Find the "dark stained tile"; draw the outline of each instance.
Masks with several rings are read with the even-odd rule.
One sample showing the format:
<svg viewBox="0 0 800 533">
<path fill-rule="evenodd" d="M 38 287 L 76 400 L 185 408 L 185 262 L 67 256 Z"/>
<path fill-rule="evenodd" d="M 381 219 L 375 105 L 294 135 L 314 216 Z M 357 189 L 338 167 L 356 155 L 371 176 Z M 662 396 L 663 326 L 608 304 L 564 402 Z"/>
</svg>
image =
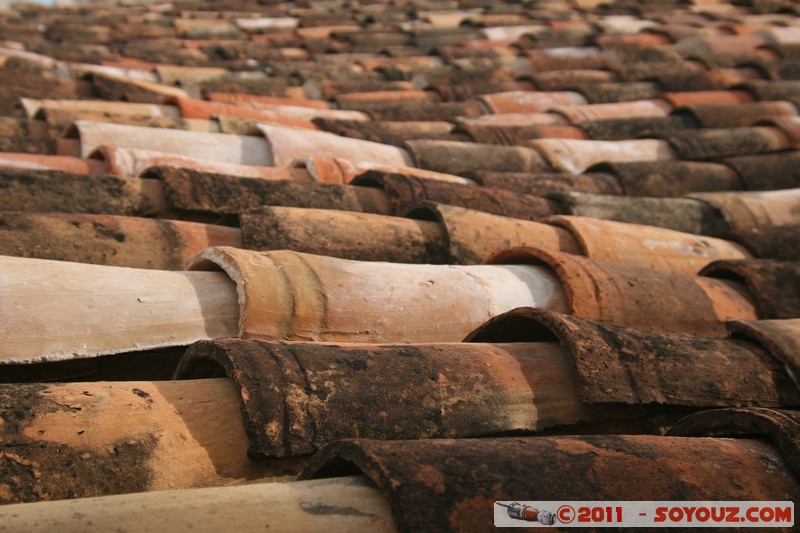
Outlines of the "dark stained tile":
<svg viewBox="0 0 800 533">
<path fill-rule="evenodd" d="M 534 3 L 459 0 L 353 3 L 343 1 L 189 0 L 177 4 L 13 5 L 0 15 L 0 269 L 3 378 L 0 388 L 0 437 L 12 451 L 0 471 L 0 501 L 73 498 L 140 491 L 125 502 L 153 501 L 142 491 L 285 480 L 317 453 L 306 477 L 361 473 L 363 478 L 280 486 L 288 494 L 365 494 L 387 523 L 405 531 L 488 528 L 494 499 L 504 497 L 759 500 L 796 494 L 796 413 L 776 410 L 798 405 L 797 244 L 800 139 L 797 5 L 781 0 L 724 1 L 550 0 Z M 683 414 L 716 407 L 677 424 L 674 437 L 590 435 L 617 432 L 662 434 Z M 573 432 L 585 436 L 493 439 L 490 435 Z M 166 381 L 184 347 L 195 341 L 175 383 Z M 175 492 L 176 516 L 186 512 L 197 493 Z M 456 342 L 489 319 L 471 338 L 492 334 L 491 345 Z M 520 477 L 517 458 L 543 475 Z M 301 341 L 212 340 L 232 336 Z M 534 306 L 570 313 L 573 317 L 524 308 Z"/>
</svg>

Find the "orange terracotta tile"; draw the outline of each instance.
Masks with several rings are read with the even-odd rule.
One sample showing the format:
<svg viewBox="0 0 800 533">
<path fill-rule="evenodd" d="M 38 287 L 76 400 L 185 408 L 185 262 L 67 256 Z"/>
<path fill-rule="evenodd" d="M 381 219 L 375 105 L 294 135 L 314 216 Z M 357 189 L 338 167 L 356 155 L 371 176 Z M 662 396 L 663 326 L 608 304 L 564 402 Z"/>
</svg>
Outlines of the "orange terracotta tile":
<svg viewBox="0 0 800 533">
<path fill-rule="evenodd" d="M 78 174 L 103 174 L 107 173 L 106 165 L 101 161 L 64 156 L 16 153 L 0 153 L 0 166 L 17 168 L 40 169 L 47 169 L 58 170 Z"/>
<path fill-rule="evenodd" d="M 194 158 L 150 150 L 140 149 L 128 149 L 111 146 L 100 146 L 92 154 L 93 159 L 86 160 L 107 167 L 107 172 L 116 176 L 144 176 L 150 168 L 155 167 L 167 166 L 228 175 L 273 180 L 311 181 L 310 175 L 300 170 L 295 170 L 279 167 L 245 165 Z"/>
<path fill-rule="evenodd" d="M 286 166 L 292 163 L 296 158 L 312 155 L 316 156 L 337 157 L 359 161 L 370 161 L 381 164 L 405 166 L 411 166 L 411 158 L 405 149 L 373 142 L 356 139 L 352 139 L 318 131 L 294 129 L 278 126 L 260 124 L 259 128 L 263 134 L 269 147 L 268 154 L 270 163 L 276 166 Z"/>
<path fill-rule="evenodd" d="M 644 117 L 665 117 L 672 111 L 671 106 L 663 100 L 653 99 L 627 102 L 604 104 L 596 104 L 552 107 L 548 112 L 563 115 L 569 122 L 577 124 L 583 121 L 604 120 Z"/>
<path fill-rule="evenodd" d="M 392 173 L 416 177 L 424 179 L 448 182 L 466 185 L 473 185 L 474 181 L 458 176 L 406 166 L 389 166 L 367 161 L 357 161 L 340 158 L 329 158 L 311 155 L 312 156 L 303 156 L 293 161 L 290 166 L 305 169 L 315 181 L 323 183 L 348 184 L 356 178 L 370 171 L 375 171 L 388 174 Z"/>
<path fill-rule="evenodd" d="M 256 136 L 245 136 L 216 133 L 206 133 L 120 125 L 82 121 L 75 121 L 78 139 L 63 139 L 65 150 L 69 145 L 72 154 L 76 152 L 86 157 L 91 156 L 98 147 L 105 146 L 115 146 L 120 148 L 139 149 L 161 151 L 187 157 L 237 164 L 270 166 L 269 150 L 264 138 Z"/>
<path fill-rule="evenodd" d="M 216 92 L 212 91 L 206 94 L 207 99 L 213 102 L 219 102 L 231 104 L 250 103 L 259 103 L 275 105 L 282 105 L 313 108 L 314 109 L 329 109 L 330 105 L 326 102 L 318 100 L 313 100 L 306 98 L 293 98 L 262 96 L 240 93 Z"/>
<path fill-rule="evenodd" d="M 579 105 L 587 103 L 584 97 L 574 92 L 548 92 L 526 91 L 513 91 L 515 92 L 499 93 L 479 96 L 477 99 L 493 113 L 501 113 L 546 112 L 549 108 L 559 105 Z"/>
<path fill-rule="evenodd" d="M 223 115 L 263 122 L 279 124 L 292 127 L 315 130 L 319 128 L 312 122 L 284 115 L 273 111 L 219 102 L 214 102 L 185 98 L 176 98 L 176 103 L 181 112 L 181 116 L 188 119 L 209 119 L 218 115 Z"/>
<path fill-rule="evenodd" d="M 678 108 L 693 105 L 708 105 L 723 104 L 732 105 L 747 102 L 751 102 L 755 99 L 748 91 L 740 90 L 726 90 L 724 91 L 702 91 L 674 92 L 662 93 L 658 97 L 668 101 L 674 108 Z"/>
</svg>

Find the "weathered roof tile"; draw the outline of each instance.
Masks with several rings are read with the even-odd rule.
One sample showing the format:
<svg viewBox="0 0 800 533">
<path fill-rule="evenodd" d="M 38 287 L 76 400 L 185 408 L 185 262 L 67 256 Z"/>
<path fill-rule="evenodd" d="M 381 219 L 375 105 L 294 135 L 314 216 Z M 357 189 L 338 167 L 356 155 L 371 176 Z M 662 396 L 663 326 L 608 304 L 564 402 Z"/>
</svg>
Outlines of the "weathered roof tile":
<svg viewBox="0 0 800 533">
<path fill-rule="evenodd" d="M 317 454 L 302 475 L 303 479 L 332 477 L 355 472 L 364 473 L 377 485 L 390 503 L 392 514 L 400 531 L 451 531 L 493 525 L 494 501 L 511 501 L 523 494 L 535 501 L 567 501 L 571 498 L 589 501 L 593 498 L 604 500 L 666 499 L 678 497 L 692 502 L 732 498 L 746 500 L 766 494 L 777 500 L 798 490 L 788 458 L 781 460 L 777 486 L 775 476 L 764 474 L 761 464 L 775 459 L 774 448 L 752 440 L 670 438 L 643 436 L 574 436 L 570 437 L 399 441 L 345 440 L 327 447 Z M 525 464 L 539 475 L 520 476 L 519 464 Z M 598 471 L 615 473 L 600 480 L 590 473 Z M 756 485 L 740 483 L 742 476 L 746 476 Z M 718 480 L 713 485 L 706 481 L 711 478 Z M 420 472 L 425 473 L 425 481 L 420 481 Z M 788 448 L 786 454 L 794 453 L 794 448 Z"/>
<path fill-rule="evenodd" d="M 555 271 L 564 288 L 568 302 L 568 312 L 579 317 L 649 331 L 685 333 L 700 336 L 717 337 L 726 335 L 724 321 L 733 319 L 752 320 L 758 318 L 756 308 L 749 295 L 736 285 L 715 279 L 657 271 L 641 266 L 621 265 L 574 255 L 546 251 L 533 248 L 512 248 L 495 255 L 488 262 L 496 264 L 520 263 L 538 265 L 547 265 Z M 651 294 L 660 294 L 656 300 Z"/>
<path fill-rule="evenodd" d="M 182 0 L 179 4 L 114 3 L 98 6 L 10 6 L 0 17 L 0 150 L 0 241 L 3 314 L 2 381 L 166 379 L 182 348 L 195 340 L 235 335 L 338 341 L 456 341 L 487 319 L 520 305 L 554 307 L 577 317 L 522 310 L 494 321 L 508 336 L 546 333 L 564 344 L 481 345 L 353 346 L 222 341 L 195 347 L 195 354 L 239 350 L 281 368 L 253 380 L 240 400 L 254 407 L 263 383 L 314 381 L 318 390 L 276 395 L 262 420 L 284 411 L 298 421 L 259 453 L 309 453 L 340 437 L 367 435 L 376 438 L 478 436 L 570 424 L 569 432 L 664 431 L 679 409 L 744 405 L 797 406 L 796 262 L 800 87 L 797 6 L 783 0 L 665 2 L 562 0 L 527 3 L 480 0 L 419 0 L 358 5 L 341 0 L 255 1 Z M 0 499 L 26 500 L 229 483 L 294 474 L 304 460 L 268 463 L 248 459 L 235 396 L 224 378 L 173 383 L 24 385 L 0 388 L 0 428 L 22 462 L 38 465 L 39 475 L 0 472 Z M 764 499 L 734 480 L 745 478 L 777 487 L 757 465 L 778 457 L 765 442 L 632 437 L 584 437 L 568 439 L 438 441 L 388 444 L 356 442 L 319 452 L 325 474 L 352 460 L 387 491 L 368 488 L 377 513 L 406 530 L 489 526 L 491 504 L 475 500 L 505 496 L 492 483 L 548 496 L 675 499 L 674 485 L 690 465 L 697 479 L 685 499 Z M 707 415 L 792 450 L 791 415 L 772 410 Z M 457 451 L 485 446 L 501 454 L 500 476 L 516 452 L 545 473 L 558 463 L 561 482 L 473 477 L 487 461 Z M 568 411 L 545 408 L 549 393 L 521 401 L 533 382 L 570 397 Z M 434 507 L 419 466 L 454 498 Z M 795 490 L 789 468 L 780 462 L 778 499 Z M 173 416 L 176 405 L 184 416 L 209 419 L 202 435 Z M 623 482 L 596 484 L 597 470 L 624 469 Z M 218 271 L 171 272 L 209 244 L 194 267 Z M 402 457 L 424 447 L 431 461 L 447 454 L 445 466 Z M 55 418 L 61 404 L 80 405 L 68 422 Z M 172 410 L 156 421 L 141 422 L 143 409 Z M 537 351 L 536 372 L 512 371 Z M 234 428 L 221 448 L 209 428 Z M 55 449 L 49 436 L 59 431 L 75 438 Z M 465 374 L 448 361 L 461 356 L 475 372 Z M 23 421 L 2 414 L 13 406 L 27 408 Z M 204 364 L 190 378 L 223 376 Z M 419 371 L 438 374 L 434 381 L 408 379 Z M 492 257 L 526 264 L 478 265 Z M 43 434 L 19 430 L 22 423 L 42 426 Z M 597 461 L 580 463 L 588 445 Z M 726 472 L 718 485 L 701 481 Z"/>
<path fill-rule="evenodd" d="M 552 342 L 555 338 L 574 363 L 579 398 L 587 404 L 662 405 L 712 407 L 720 405 L 792 406 L 800 396 L 800 390 L 776 359 L 771 359 L 759 346 L 742 340 L 705 338 L 689 335 L 654 333 L 533 309 L 518 309 L 493 318 L 467 337 L 470 342 Z M 761 381 L 751 381 L 752 372 L 762 376 Z M 625 354 L 638 354 L 634 359 Z M 729 359 L 729 363 L 723 363 L 720 359 Z"/>
</svg>

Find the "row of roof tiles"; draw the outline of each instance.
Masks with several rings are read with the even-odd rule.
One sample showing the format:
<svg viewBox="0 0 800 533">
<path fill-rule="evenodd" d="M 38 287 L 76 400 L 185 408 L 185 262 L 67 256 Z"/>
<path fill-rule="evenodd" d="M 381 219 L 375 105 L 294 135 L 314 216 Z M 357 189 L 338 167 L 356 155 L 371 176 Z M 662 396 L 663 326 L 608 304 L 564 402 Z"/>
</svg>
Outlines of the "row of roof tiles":
<svg viewBox="0 0 800 533">
<path fill-rule="evenodd" d="M 75 498 L 72 502 L 0 506 L 0 529 L 31 530 L 71 520 L 74 528 L 111 518 L 116 526 L 246 524 L 262 511 L 214 518 L 200 501 L 237 501 L 237 510 L 271 501 L 273 525 L 294 512 L 303 517 L 294 527 L 451 530 L 489 526 L 495 498 L 792 500 L 798 489 L 796 412 L 798 397 L 798 154 L 797 7 L 786 2 L 551 2 L 528 5 L 481 2 L 235 4 L 187 3 L 47 9 L 18 5 L 0 21 L 0 109 L 0 251 L 2 351 L 0 500 L 6 503 Z M 688 435 L 755 436 L 763 440 L 688 439 Z M 517 433 L 588 435 L 489 439 Z M 329 514 L 357 497 L 360 512 Z M 152 496 L 171 503 L 145 518 Z M 596 433 L 663 434 L 676 436 L 591 436 Z M 99 495 L 181 489 L 92 500 Z M 188 490 L 257 481 L 259 486 Z"/>
</svg>

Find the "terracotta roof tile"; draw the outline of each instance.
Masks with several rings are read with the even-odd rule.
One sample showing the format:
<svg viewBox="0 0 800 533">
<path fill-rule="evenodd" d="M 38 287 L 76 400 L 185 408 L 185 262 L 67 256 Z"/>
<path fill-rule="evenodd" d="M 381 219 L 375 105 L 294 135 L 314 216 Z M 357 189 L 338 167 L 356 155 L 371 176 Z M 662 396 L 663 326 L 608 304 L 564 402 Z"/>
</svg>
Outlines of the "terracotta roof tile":
<svg viewBox="0 0 800 533">
<path fill-rule="evenodd" d="M 783 225 L 777 226 L 751 229 L 724 233 L 724 237 L 740 244 L 756 257 L 771 259 L 796 260 L 800 257 L 800 248 L 798 244 L 800 240 L 800 225 Z"/>
<path fill-rule="evenodd" d="M 313 122 L 322 130 L 339 135 L 352 138 L 368 140 L 402 147 L 406 140 L 425 139 L 436 139 L 458 141 L 467 141 L 471 139 L 467 134 L 454 132 L 454 124 L 442 121 L 360 121 L 317 119 Z"/>
<path fill-rule="evenodd" d="M 123 525 L 158 489 L 213 486 L 215 493 L 173 492 L 170 516 L 183 525 L 189 508 L 205 513 L 207 501 L 233 501 L 222 485 L 266 481 L 238 494 L 251 499 L 260 490 L 279 503 L 260 506 L 264 523 L 298 505 L 298 497 L 362 510 L 401 530 L 489 527 L 493 498 L 508 497 L 475 469 L 487 464 L 513 497 L 675 499 L 675 482 L 694 472 L 684 499 L 756 500 L 798 492 L 793 480 L 794 414 L 771 409 L 797 406 L 797 263 L 800 40 L 797 5 L 781 0 L 725 1 L 551 0 L 529 3 L 476 0 L 347 1 L 195 0 L 158 4 L 114 0 L 102 5 L 39 6 L 13 3 L 0 16 L 0 264 L 1 315 L 0 432 L 15 454 L 0 477 L 0 502 L 18 502 L 136 491 L 113 510 Z M 762 406 L 761 410 L 714 412 L 677 425 L 676 433 L 761 436 L 762 441 L 591 435 L 616 432 L 664 434 L 679 415 L 710 407 Z M 367 477 L 275 485 L 297 473 L 313 452 L 316 473 L 363 472 Z M 441 440 L 543 430 L 584 434 L 569 438 Z M 82 521 L 47 503 L 36 510 L 13 506 L 14 517 Z M 486 320 L 499 345 L 457 343 Z M 508 466 L 515 456 L 552 475 L 545 484 Z M 254 518 L 238 504 L 220 504 L 228 528 Z M 362 529 L 359 515 L 324 515 L 345 530 Z M 185 348 L 196 341 L 177 381 L 169 380 Z M 353 435 L 418 442 L 355 441 L 324 446 Z M 237 336 L 304 341 L 300 344 L 218 339 Z M 596 474 L 610 469 L 624 472 L 603 485 Z M 549 307 L 575 316 L 563 316 L 518 306 Z M 759 470 L 765 456 L 782 472 Z M 255 455 L 298 455 L 302 458 L 256 459 Z M 415 345 L 364 345 L 360 342 L 410 342 Z M 765 440 L 793 459 L 785 464 Z"/>
<path fill-rule="evenodd" d="M 179 211 L 228 215 L 235 215 L 245 210 L 265 205 L 314 208 L 386 214 L 390 214 L 390 206 L 384 191 L 368 187 L 354 187 L 321 183 L 307 183 L 285 180 L 271 180 L 260 178 L 243 178 L 198 171 L 187 167 L 183 168 L 165 166 L 148 168 L 143 181 L 160 182 L 163 188 L 158 197 L 162 203 L 167 202 L 170 207 Z"/>
<path fill-rule="evenodd" d="M 696 105 L 677 109 L 674 113 L 684 113 L 690 115 L 701 128 L 725 128 L 746 127 L 768 118 L 797 114 L 797 108 L 789 102 L 781 101 L 767 102 L 742 103 L 734 105 Z"/>
<path fill-rule="evenodd" d="M 647 136 L 666 140 L 674 151 L 679 159 L 700 161 L 718 158 L 749 154 L 759 154 L 783 151 L 793 147 L 781 130 L 773 127 L 738 127 L 736 128 L 722 128 L 695 130 L 674 130 L 663 133 L 655 131 L 647 132 Z"/>
<path fill-rule="evenodd" d="M 62 156 L 35 154 L 11 153 L 10 152 L 0 153 L 0 166 L 7 167 L 29 169 L 38 169 L 43 170 L 47 169 L 58 170 L 70 173 L 83 174 L 101 174 L 106 172 L 106 165 L 101 161 L 92 160 Z"/>
<path fill-rule="evenodd" d="M 594 165 L 605 162 L 666 161 L 677 159 L 676 154 L 671 145 L 666 141 L 654 139 L 647 139 L 612 141 L 605 141 L 562 139 L 540 139 L 527 142 L 527 146 L 534 148 L 553 168 L 561 172 L 582 173 Z"/>
<path fill-rule="evenodd" d="M 215 173 L 244 177 L 278 180 L 290 179 L 296 181 L 310 181 L 310 177 L 304 171 L 279 167 L 264 167 L 222 162 L 205 159 L 194 158 L 150 150 L 122 148 L 104 145 L 99 147 L 92 155 L 92 159 L 85 160 L 91 164 L 98 163 L 107 166 L 108 173 L 117 176 L 139 176 L 148 172 L 152 167 L 167 166 L 190 169 L 200 172 Z"/>
<path fill-rule="evenodd" d="M 642 404 L 712 406 L 719 403 L 771 406 L 790 405 L 799 394 L 790 376 L 775 360 L 765 359 L 761 348 L 751 343 L 732 339 L 715 339 L 675 334 L 654 333 L 533 309 L 517 309 L 494 318 L 468 336 L 469 342 L 544 342 L 557 340 L 576 368 L 576 381 L 581 402 L 591 405 L 613 404 L 634 405 Z M 748 366 L 763 376 L 775 373 L 775 377 L 748 383 L 748 372 L 738 372 Z M 736 360 L 729 373 L 717 373 L 719 356 Z M 627 358 L 625 353 L 637 353 L 637 358 Z"/>
<path fill-rule="evenodd" d="M 478 100 L 488 107 L 494 113 L 544 112 L 555 106 L 583 104 L 585 100 L 580 95 L 573 92 L 547 92 L 525 91 L 512 91 L 512 92 L 492 94 L 479 97 Z"/>
<path fill-rule="evenodd" d="M 670 431 L 670 435 L 697 437 L 738 437 L 746 435 L 757 435 L 771 442 L 781 451 L 784 458 L 796 473 L 798 467 L 797 460 L 798 430 L 798 412 L 794 411 L 760 408 L 729 409 L 711 410 L 690 415 L 680 420 Z"/>
<path fill-rule="evenodd" d="M 0 168 L 0 178 L 4 191 L 0 205 L 3 211 L 20 211 L 32 213 L 62 212 L 67 213 L 89 213 L 144 216 L 154 215 L 162 211 L 163 201 L 159 185 L 153 180 L 107 176 L 90 176 L 50 170 L 38 170 L 14 168 Z"/>
<path fill-rule="evenodd" d="M 592 167 L 592 171 L 609 173 L 615 177 L 625 194 L 632 196 L 671 197 L 679 197 L 694 192 L 736 190 L 742 189 L 742 183 L 737 174 L 725 165 L 717 163 L 678 161 L 659 161 L 655 162 L 605 163 Z"/>
<path fill-rule="evenodd" d="M 661 227 L 689 233 L 708 235 L 716 235 L 731 228 L 723 214 L 710 204 L 689 198 L 634 197 L 602 194 L 594 194 L 576 192 L 554 193 L 548 196 L 559 203 L 558 213 L 611 220 Z"/>
<path fill-rule="evenodd" d="M 256 250 L 290 250 L 333 257 L 366 261 L 387 261 L 399 263 L 449 263 L 446 255 L 442 230 L 437 222 L 416 220 L 374 214 L 288 207 L 263 207 L 244 212 L 239 216 L 241 227 L 243 247 Z"/>
<path fill-rule="evenodd" d="M 695 193 L 688 196 L 706 203 L 721 213 L 732 230 L 738 230 L 800 223 L 800 215 L 797 206 L 800 201 L 800 189 L 784 189 L 779 191 Z"/>
<path fill-rule="evenodd" d="M 552 498 L 564 500 L 577 489 L 582 498 L 595 494 L 607 500 L 623 497 L 661 498 L 678 490 L 680 497 L 699 500 L 724 497 L 731 486 L 740 499 L 797 491 L 792 480 L 795 412 L 765 409 L 734 409 L 707 412 L 685 419 L 687 435 L 735 435 L 735 439 L 677 437 L 667 438 L 626 436 L 519 438 L 482 442 L 477 440 L 381 443 L 362 440 L 344 442 L 333 447 L 305 475 L 319 479 L 218 488 L 161 491 L 70 502 L 42 503 L 4 508 L 3 520 L 11 527 L 27 531 L 34 524 L 82 528 L 81 515 L 90 515 L 100 528 L 141 526 L 145 524 L 177 526 L 199 519 L 211 527 L 247 528 L 256 523 L 274 525 L 282 524 L 284 508 L 298 508 L 311 515 L 302 522 L 308 528 L 330 528 L 331 516 L 318 514 L 318 508 L 345 507 L 358 512 L 336 517 L 336 525 L 355 530 L 396 531 L 415 531 L 421 523 L 436 532 L 469 527 L 493 527 L 493 500 L 512 498 L 519 492 L 531 492 L 539 500 Z M 553 464 L 563 465 L 561 483 L 541 484 L 537 476 L 522 479 L 510 465 L 501 470 L 493 459 L 511 454 L 515 461 L 507 461 L 504 465 L 526 462 L 545 474 L 556 473 Z M 736 478 L 749 468 L 756 469 L 764 460 L 774 465 L 779 486 L 760 475 L 754 485 L 736 485 Z M 655 470 L 655 484 L 638 470 L 655 454 L 663 458 Z M 463 470 L 476 462 L 487 466 L 466 484 Z M 686 483 L 686 476 L 678 465 L 695 464 L 696 483 Z M 431 501 L 450 514 L 418 514 Z M 633 493 L 623 479 L 643 482 L 648 492 Z M 601 484 L 590 477 L 600 467 L 607 474 Z M 721 486 L 712 489 L 699 481 L 713 476 Z M 743 437 L 751 432 L 769 439 L 770 443 Z M 595 462 L 580 461 L 590 449 Z M 710 417 L 718 415 L 725 424 L 724 428 Z M 419 471 L 429 476 L 420 481 Z M 447 492 L 437 492 L 442 485 Z"/>
<path fill-rule="evenodd" d="M 695 127 L 695 122 L 689 117 L 685 115 L 672 115 L 674 116 L 650 117 L 640 117 L 613 119 L 581 121 L 577 124 L 585 133 L 587 138 L 600 141 L 613 141 L 634 139 L 647 136 L 647 132 L 654 131 L 662 132 Z"/>
<path fill-rule="evenodd" d="M 99 147 L 109 145 L 122 148 L 161 151 L 177 155 L 221 162 L 252 165 L 268 165 L 272 162 L 266 141 L 263 137 L 174 130 L 112 124 L 79 120 L 74 123 L 79 140 L 80 154 L 85 157 L 91 156 Z"/>
<path fill-rule="evenodd" d="M 701 269 L 713 261 L 723 259 L 749 259 L 749 254 L 743 247 L 731 242 L 711 237 L 703 237 L 667 229 L 582 217 L 560 216 L 547 219 L 548 223 L 557 225 L 568 229 L 579 244 L 579 255 L 607 262 L 636 266 L 689 275 L 697 274 Z"/>
<path fill-rule="evenodd" d="M 187 222 L 105 215 L 63 214 L 0 213 L 0 224 L 5 229 L 0 236 L 0 253 L 4 255 L 137 268 L 145 268 L 161 270 L 181 270 L 192 257 L 207 247 L 221 245 L 242 246 L 240 232 L 234 228 Z"/>
<path fill-rule="evenodd" d="M 488 258 L 510 246 L 532 246 L 554 251 L 562 251 L 568 253 L 581 253 L 580 247 L 574 236 L 566 229 L 554 225 L 506 217 L 456 206 L 422 202 L 409 212 L 407 216 L 415 220 L 437 222 L 443 238 L 442 248 L 448 264 L 484 264 Z"/>
<path fill-rule="evenodd" d="M 796 151 L 791 151 L 772 154 L 753 155 L 751 156 L 743 155 L 722 159 L 721 162 L 733 169 L 739 176 L 743 183 L 745 189 L 756 191 L 760 190 L 789 189 L 800 187 L 800 176 L 797 172 L 795 162 L 800 160 L 800 154 Z M 771 169 L 769 173 L 764 172 L 765 167 Z"/>
<path fill-rule="evenodd" d="M 474 123 L 463 123 L 457 131 L 464 130 L 470 140 L 480 144 L 517 145 L 524 144 L 526 140 L 535 139 L 574 139 L 585 140 L 589 137 L 584 129 L 577 126 L 562 124 L 546 124 L 526 126 L 499 126 Z"/>
<path fill-rule="evenodd" d="M 537 220 L 555 213 L 553 202 L 538 196 L 519 194 L 508 190 L 474 186 L 437 180 L 430 180 L 411 175 L 405 175 L 379 170 L 370 170 L 353 180 L 352 184 L 370 187 L 380 187 L 386 194 L 393 215 L 401 215 L 407 212 L 420 202 L 431 201 L 473 209 L 479 211 L 528 220 Z"/>
<path fill-rule="evenodd" d="M 391 166 L 369 161 L 356 161 L 340 158 L 330 158 L 322 156 L 303 156 L 296 159 L 290 164 L 290 168 L 304 169 L 315 181 L 323 183 L 342 184 L 348 184 L 358 177 L 370 171 L 416 177 L 431 180 L 435 180 L 466 185 L 472 185 L 476 183 L 468 178 L 412 167 L 402 166 Z"/>
<path fill-rule="evenodd" d="M 470 171 L 464 173 L 465 176 L 471 178 L 481 185 L 509 190 L 517 193 L 544 196 L 552 193 L 573 191 L 603 194 L 623 194 L 623 191 L 615 177 L 609 174 L 596 172 L 580 174 L 558 173 L 497 172 L 489 171 Z"/>
<path fill-rule="evenodd" d="M 629 101 L 645 99 L 653 97 L 658 93 L 658 88 L 656 84 L 649 82 L 610 82 L 606 83 L 590 83 L 577 85 L 573 90 L 579 93 L 590 103 L 605 103 Z"/>
<path fill-rule="evenodd" d="M 231 386 L 223 380 L 212 380 L 201 390 L 190 381 L 174 385 L 168 382 L 74 383 L 0 385 L 0 407 L 5 414 L 13 405 L 25 404 L 25 411 L 11 423 L 4 424 L 1 435 L 14 438 L 15 466 L 33 460 L 38 463 L 41 481 L 37 481 L 30 470 L 12 478 L 8 469 L 3 471 L 3 480 L 11 489 L 10 496 L 3 496 L 3 503 L 55 500 L 170 488 L 187 488 L 293 476 L 308 462 L 304 460 L 274 462 L 250 460 L 247 455 L 247 440 Z M 210 394 L 218 400 L 203 418 L 217 421 L 214 426 L 199 424 L 183 418 L 175 411 L 175 407 L 191 410 Z M 48 434 L 59 426 L 72 429 L 68 442 L 58 444 L 48 438 L 23 438 L 23 428 L 30 424 L 39 425 Z M 218 427 L 226 426 L 227 444 L 212 451 L 202 444 L 215 437 Z M 63 475 L 62 463 L 65 456 L 74 459 L 77 467 L 67 476 Z M 76 407 L 70 412 L 79 414 L 64 426 L 64 401 Z M 147 457 L 158 463 L 171 465 L 169 472 L 140 459 Z M 181 440 L 177 432 L 195 437 Z M 102 478 L 97 478 L 98 469 L 107 470 Z M 89 429 L 87 424 L 106 430 Z M 226 465 L 221 471 L 216 469 L 222 464 Z M 176 437 L 158 438 L 168 434 Z M 153 444 L 160 439 L 158 448 Z"/>
<path fill-rule="evenodd" d="M 773 448 L 751 440 L 664 438 L 648 436 L 558 436 L 539 438 L 391 441 L 363 440 L 344 440 L 321 451 L 301 476 L 305 479 L 333 477 L 354 472 L 366 474 L 386 497 L 400 531 L 414 531 L 424 527 L 435 532 L 493 524 L 493 501 L 514 500 L 519 493 L 530 494 L 535 501 L 566 501 L 570 498 L 610 500 L 644 498 L 651 500 L 679 497 L 691 501 L 734 497 L 745 500 L 760 494 L 774 494 L 773 499 L 798 491 L 787 459 L 781 459 L 779 480 L 783 487 L 777 488 L 773 477 L 760 474 L 751 478 L 758 488 L 753 490 L 738 481 L 751 470 L 758 470 L 766 457 L 775 457 Z M 616 474 L 600 482 L 585 474 L 599 469 Z M 518 464 L 525 464 L 539 472 L 539 476 L 519 476 Z M 418 481 L 420 472 L 425 472 L 438 482 L 428 483 Z M 690 474 L 696 481 L 686 483 L 686 465 L 691 465 Z M 713 484 L 706 483 L 712 477 L 718 481 Z"/>
<path fill-rule="evenodd" d="M 549 266 L 556 272 L 568 299 L 568 313 L 579 317 L 649 331 L 685 333 L 698 336 L 717 337 L 725 335 L 724 321 L 733 319 L 752 320 L 759 318 L 750 295 L 739 286 L 710 278 L 682 275 L 639 266 L 621 265 L 569 254 L 547 252 L 533 248 L 513 248 L 493 256 L 488 262 L 499 264 L 518 263 Z M 656 291 L 663 296 L 654 301 L 647 296 Z"/>
<path fill-rule="evenodd" d="M 800 298 L 800 273 L 796 262 L 760 259 L 733 261 L 721 261 L 713 263 L 702 270 L 701 274 L 718 278 L 740 280 L 746 284 L 758 309 L 759 317 L 765 319 L 777 319 L 796 318 L 800 317 Z"/>
<path fill-rule="evenodd" d="M 255 456 L 288 457 L 308 454 L 334 441 L 356 435 L 382 439 L 415 438 L 443 438 L 495 435 L 506 431 L 539 429 L 597 416 L 602 411 L 581 405 L 575 392 L 570 371 L 558 347 L 550 343 L 527 343 L 518 345 L 420 344 L 402 346 L 382 345 L 335 346 L 306 343 L 283 344 L 254 341 L 225 340 L 195 344 L 181 361 L 175 376 L 181 379 L 193 378 L 212 365 L 222 367 L 243 398 L 243 416 L 252 443 L 251 452 Z M 542 392 L 546 389 L 555 391 L 568 407 L 562 411 L 545 399 L 536 410 L 517 408 L 514 397 Z M 508 380 L 508 366 L 516 366 L 526 375 L 537 365 L 554 359 L 553 372 L 549 379 L 531 374 L 523 385 Z M 293 395 L 292 388 L 301 376 L 301 371 L 315 392 Z M 344 405 L 359 413 L 355 426 L 350 416 L 338 416 Z M 457 408 L 441 411 L 442 406 L 463 395 Z M 462 363 L 457 367 L 450 364 L 455 356 Z M 316 405 L 309 413 L 305 405 L 313 401 Z M 507 415 L 497 417 L 498 409 Z"/>
</svg>

